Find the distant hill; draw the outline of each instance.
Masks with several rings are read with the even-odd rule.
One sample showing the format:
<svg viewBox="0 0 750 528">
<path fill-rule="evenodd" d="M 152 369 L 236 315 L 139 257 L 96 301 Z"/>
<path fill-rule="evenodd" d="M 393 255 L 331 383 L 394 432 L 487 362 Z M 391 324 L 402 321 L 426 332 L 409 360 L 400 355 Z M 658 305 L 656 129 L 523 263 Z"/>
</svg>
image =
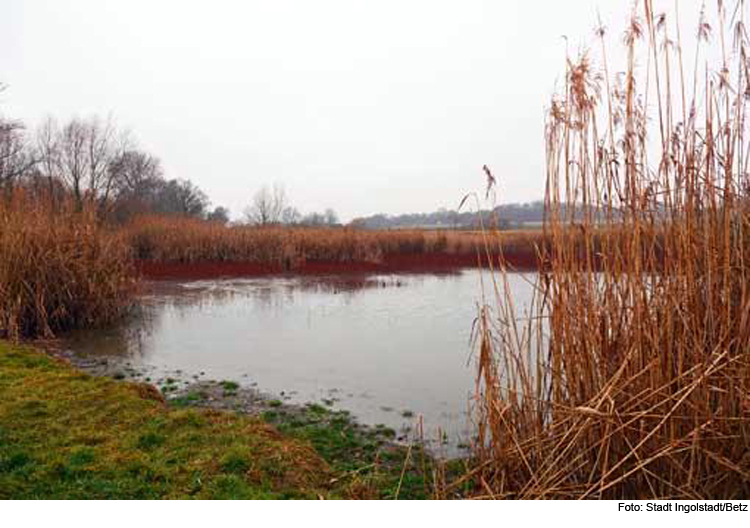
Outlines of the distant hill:
<svg viewBox="0 0 750 528">
<path fill-rule="evenodd" d="M 513 203 L 501 205 L 492 210 L 484 210 L 480 213 L 469 211 L 460 212 L 455 210 L 440 209 L 431 213 L 417 213 L 397 215 L 378 214 L 366 217 L 356 218 L 351 222 L 352 226 L 369 229 L 478 229 L 483 221 L 485 227 L 497 227 L 501 229 L 528 229 L 541 228 L 544 221 L 544 202 L 540 200 L 527 203 Z M 589 205 L 594 220 L 604 221 L 604 212 Z M 575 210 L 575 222 L 583 220 L 584 207 L 579 203 Z M 570 221 L 567 215 L 566 204 L 561 204 L 561 218 Z M 621 211 L 613 208 L 613 213 L 616 217 Z M 658 216 L 663 209 L 659 208 L 655 211 Z"/>
<path fill-rule="evenodd" d="M 493 210 L 486 210 L 479 213 L 469 211 L 459 212 L 455 210 L 440 209 L 430 213 L 416 213 L 397 215 L 378 214 L 354 219 L 351 225 L 371 229 L 405 229 L 412 228 L 435 229 L 451 229 L 474 228 L 480 226 L 480 213 L 485 225 L 489 222 L 496 223 L 500 228 L 509 229 L 541 226 L 544 216 L 544 203 L 542 200 L 528 203 L 516 203 L 500 205 Z"/>
</svg>

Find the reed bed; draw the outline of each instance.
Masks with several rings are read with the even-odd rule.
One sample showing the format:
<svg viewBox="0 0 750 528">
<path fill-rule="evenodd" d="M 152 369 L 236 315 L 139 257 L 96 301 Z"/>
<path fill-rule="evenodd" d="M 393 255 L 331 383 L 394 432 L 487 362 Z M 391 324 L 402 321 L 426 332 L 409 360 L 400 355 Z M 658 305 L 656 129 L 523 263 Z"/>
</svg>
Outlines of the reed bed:
<svg viewBox="0 0 750 528">
<path fill-rule="evenodd" d="M 0 200 L 0 338 L 52 337 L 58 332 L 80 327 L 102 325 L 113 321 L 127 310 L 135 282 L 130 250 L 122 238 L 100 226 L 93 211 L 79 211 L 72 205 L 57 204 L 54 210 L 48 201 L 28 197 L 20 191 Z"/>
<path fill-rule="evenodd" d="M 332 263 L 343 265 L 334 269 L 358 269 L 356 264 L 381 263 L 393 256 L 476 255 L 481 242 L 481 234 L 468 232 L 408 231 L 367 231 L 344 228 L 309 228 L 228 226 L 203 220 L 172 216 L 143 216 L 122 227 L 104 225 L 93 209 L 76 207 L 72 200 L 49 200 L 19 190 L 4 196 L 0 202 L 0 337 L 50 337 L 59 332 L 78 327 L 102 325 L 113 321 L 125 311 L 137 282 L 136 262 L 179 264 L 219 275 L 225 272 L 220 263 L 247 263 L 261 265 L 257 270 L 242 268 L 241 272 L 278 271 L 303 271 L 308 263 Z M 517 244 L 526 235 L 510 235 L 509 244 Z M 199 266 L 206 263 L 217 264 L 206 271 Z M 431 265 L 429 259 L 423 263 L 418 260 L 411 266 Z"/>
<path fill-rule="evenodd" d="M 368 231 L 349 228 L 322 228 L 230 226 L 189 218 L 146 216 L 137 219 L 124 228 L 123 234 L 139 260 L 169 263 L 226 262 L 245 262 L 271 265 L 292 271 L 307 262 L 355 263 L 360 262 L 380 263 L 390 255 L 450 254 L 455 255 L 475 255 L 482 246 L 481 233 L 437 231 Z M 527 238 L 526 234 L 508 235 L 508 243 L 520 247 Z"/>
<path fill-rule="evenodd" d="M 547 263 L 537 276 L 535 302 L 523 313 L 515 306 L 503 272 L 495 277 L 477 321 L 478 367 L 476 413 L 478 426 L 474 469 L 453 486 L 472 481 L 478 498 L 614 498 L 746 499 L 750 497 L 750 213 L 748 174 L 750 147 L 746 113 L 750 92 L 750 76 L 744 2 L 731 6 L 719 1 L 715 12 L 701 14 L 695 59 L 684 54 L 677 14 L 656 14 L 650 0 L 636 2 L 625 32 L 625 72 L 610 76 L 604 27 L 597 32 L 602 44 L 597 67 L 588 52 L 568 61 L 564 89 L 551 104 L 546 124 L 547 186 L 545 236 L 548 242 L 538 256 Z"/>
</svg>

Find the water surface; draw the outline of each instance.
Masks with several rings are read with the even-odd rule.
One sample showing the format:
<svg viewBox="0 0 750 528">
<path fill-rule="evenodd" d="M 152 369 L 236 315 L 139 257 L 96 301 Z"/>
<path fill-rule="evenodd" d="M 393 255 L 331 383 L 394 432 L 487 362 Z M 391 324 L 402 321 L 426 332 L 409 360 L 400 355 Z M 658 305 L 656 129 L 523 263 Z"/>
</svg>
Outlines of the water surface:
<svg viewBox="0 0 750 528">
<path fill-rule="evenodd" d="M 79 355 L 105 357 L 111 362 L 146 372 L 154 381 L 167 376 L 235 381 L 294 403 L 320 402 L 351 411 L 362 423 L 382 424 L 401 430 L 414 425 L 417 416 L 423 416 L 425 435 L 434 439 L 441 429 L 452 446 L 468 439 L 470 398 L 474 390 L 475 371 L 470 343 L 472 327 L 481 298 L 480 278 L 489 279 L 486 271 L 469 270 L 449 275 L 390 275 L 363 277 L 271 278 L 152 283 L 142 299 L 143 314 L 114 329 L 72 335 L 68 345 Z M 509 278 L 517 307 L 521 310 L 529 304 L 532 289 L 526 276 L 512 274 Z"/>
</svg>

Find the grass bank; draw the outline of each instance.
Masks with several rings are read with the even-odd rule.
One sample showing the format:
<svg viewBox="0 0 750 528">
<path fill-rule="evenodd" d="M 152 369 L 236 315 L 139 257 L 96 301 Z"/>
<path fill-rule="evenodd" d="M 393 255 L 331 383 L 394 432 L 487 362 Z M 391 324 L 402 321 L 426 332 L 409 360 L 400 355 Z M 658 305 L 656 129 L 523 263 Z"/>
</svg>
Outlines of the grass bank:
<svg viewBox="0 0 750 528">
<path fill-rule="evenodd" d="M 96 498 L 100 499 L 195 498 L 215 499 L 260 498 L 421 498 L 431 495 L 432 462 L 416 450 L 386 446 L 387 431 L 368 431 L 357 426 L 346 413 L 335 413 L 314 404 L 292 414 L 280 409 L 257 418 L 231 412 L 192 408 L 201 402 L 185 398 L 168 407 L 154 386 L 91 376 L 32 348 L 14 346 L 0 341 L 0 498 Z"/>
</svg>

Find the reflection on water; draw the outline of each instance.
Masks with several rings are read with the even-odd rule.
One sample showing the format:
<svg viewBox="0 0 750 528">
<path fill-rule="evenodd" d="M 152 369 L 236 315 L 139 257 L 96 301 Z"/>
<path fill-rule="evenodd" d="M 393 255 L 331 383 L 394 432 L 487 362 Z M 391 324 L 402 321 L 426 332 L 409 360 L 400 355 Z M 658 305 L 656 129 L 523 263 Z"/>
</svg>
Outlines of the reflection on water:
<svg viewBox="0 0 750 528">
<path fill-rule="evenodd" d="M 206 378 L 234 380 L 242 384 L 257 383 L 258 389 L 276 395 L 283 394 L 296 403 L 334 399 L 336 407 L 349 410 L 363 422 L 399 428 L 415 419 L 408 415 L 423 416 L 427 437 L 441 427 L 452 443 L 467 436 L 469 402 L 474 388 L 474 372 L 469 341 L 480 295 L 480 274 L 485 271 L 471 270 L 451 275 L 397 275 L 337 278 L 268 278 L 236 280 L 152 283 L 148 294 L 143 296 L 141 314 L 119 327 L 107 331 L 85 332 L 72 336 L 68 345 L 80 356 L 104 356 L 111 361 L 155 372 L 156 376 L 182 372 L 186 377 L 205 373 Z M 509 277 L 516 302 L 521 309 L 530 301 L 531 287 L 521 275 Z"/>
</svg>

